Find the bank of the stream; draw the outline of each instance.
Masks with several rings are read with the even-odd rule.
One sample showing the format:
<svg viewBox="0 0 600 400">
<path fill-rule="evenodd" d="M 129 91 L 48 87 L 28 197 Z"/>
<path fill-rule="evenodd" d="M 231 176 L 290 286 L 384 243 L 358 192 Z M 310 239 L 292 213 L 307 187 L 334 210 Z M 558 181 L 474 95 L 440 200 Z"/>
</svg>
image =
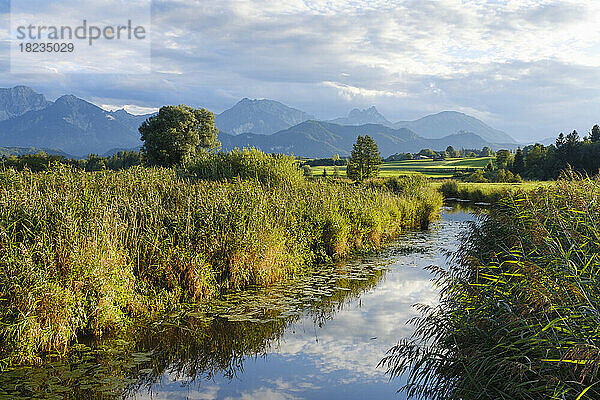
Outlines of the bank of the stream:
<svg viewBox="0 0 600 400">
<path fill-rule="evenodd" d="M 396 237 L 404 230 L 425 227 L 437 216 L 442 197 L 423 179 L 404 178 L 396 180 L 393 190 L 320 181 L 305 182 L 292 160 L 251 151 L 237 153 L 224 160 L 226 174 L 217 176 L 200 161 L 183 173 L 165 169 L 133 168 L 127 171 L 86 173 L 59 166 L 43 173 L 0 171 L 0 357 L 3 366 L 41 362 L 48 353 L 67 354 L 78 339 L 112 334 L 116 337 L 135 321 L 151 320 L 183 303 L 200 302 L 222 293 L 255 285 L 264 286 L 302 274 L 307 268 L 341 259 L 361 251 L 377 248 Z M 251 171 L 245 177 L 239 171 Z"/>
<path fill-rule="evenodd" d="M 466 235 L 451 267 L 437 270 L 442 297 L 439 307 L 423 310 L 424 314 L 416 323 L 416 332 L 413 338 L 394 347 L 385 362 L 393 375 L 409 374 L 404 393 L 416 398 L 455 399 L 595 399 L 600 397 L 600 289 L 600 206 L 600 180 L 570 176 L 535 191 L 508 195 Z"/>
<path fill-rule="evenodd" d="M 410 336 L 413 328 L 405 322 L 418 315 L 415 303 L 435 305 L 438 297 L 428 269 L 429 265 L 444 265 L 447 253 L 457 248 L 459 235 L 473 218 L 469 211 L 457 213 L 456 209 L 442 208 L 442 218 L 433 222 L 430 229 L 405 231 L 396 240 L 376 251 L 361 254 L 349 260 L 320 266 L 302 275 L 264 287 L 257 286 L 230 292 L 198 304 L 187 304 L 153 321 L 140 321 L 118 338 L 109 336 L 79 345 L 66 357 L 46 361 L 43 365 L 17 368 L 0 374 L 0 398 L 81 399 L 186 399 L 190 398 L 229 399 L 300 398 L 307 399 L 358 400 L 368 398 L 404 400 L 396 393 L 397 381 L 391 381 L 377 365 L 387 350 L 402 338 Z"/>
<path fill-rule="evenodd" d="M 495 204 L 503 198 L 512 194 L 524 192 L 530 192 L 553 184 L 549 181 L 544 182 L 540 181 L 527 181 L 519 183 L 487 183 L 459 182 L 455 180 L 448 180 L 434 185 L 442 193 L 446 199 L 453 199 L 466 200 L 474 202 L 483 203 Z"/>
</svg>

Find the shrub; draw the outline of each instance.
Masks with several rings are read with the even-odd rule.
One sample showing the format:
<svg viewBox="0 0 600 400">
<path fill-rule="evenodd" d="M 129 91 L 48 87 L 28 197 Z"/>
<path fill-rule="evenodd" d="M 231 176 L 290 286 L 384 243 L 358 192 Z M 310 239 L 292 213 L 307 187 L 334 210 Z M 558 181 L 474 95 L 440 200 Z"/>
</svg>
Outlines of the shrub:
<svg viewBox="0 0 600 400">
<path fill-rule="evenodd" d="M 440 188 L 440 192 L 447 198 L 457 198 L 459 195 L 459 186 L 457 182 L 453 180 L 451 180 L 443 183 Z"/>
<path fill-rule="evenodd" d="M 305 165 L 302 167 L 303 175 L 303 176 L 307 178 L 311 178 L 313 175 L 312 169 L 310 165 Z"/>
<path fill-rule="evenodd" d="M 185 170 L 186 176 L 202 180 L 212 180 L 216 181 L 238 179 L 251 179 L 256 180 L 268 186 L 291 185 L 297 185 L 304 181 L 298 164 L 293 157 L 282 155 L 269 155 L 255 149 L 246 149 L 240 150 L 236 149 L 230 152 L 202 152 Z"/>
</svg>

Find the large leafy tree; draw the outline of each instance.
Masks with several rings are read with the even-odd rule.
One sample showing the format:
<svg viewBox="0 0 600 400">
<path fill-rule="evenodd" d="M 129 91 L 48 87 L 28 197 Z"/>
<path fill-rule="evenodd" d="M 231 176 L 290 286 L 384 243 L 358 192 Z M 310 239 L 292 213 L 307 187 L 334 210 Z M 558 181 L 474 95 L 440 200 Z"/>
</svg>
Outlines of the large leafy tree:
<svg viewBox="0 0 600 400">
<path fill-rule="evenodd" d="M 502 149 L 504 150 L 499 150 L 496 154 L 496 165 L 498 169 L 505 169 L 509 168 L 512 160 L 511 159 L 511 154 L 509 150 L 506 150 Z"/>
<path fill-rule="evenodd" d="M 352 153 L 347 165 L 347 176 L 352 180 L 360 182 L 370 177 L 374 177 L 378 175 L 380 166 L 382 162 L 377 144 L 375 142 L 370 136 L 366 135 L 367 136 L 358 136 L 357 140 L 353 147 Z"/>
<path fill-rule="evenodd" d="M 158 114 L 143 122 L 139 129 L 143 143 L 143 151 L 150 165 L 166 166 L 167 167 L 186 163 L 195 155 L 199 147 L 212 149 L 219 146 L 217 138 L 218 130 L 214 124 L 214 114 L 206 109 L 197 109 L 184 105 L 177 106 L 165 106 L 160 109 Z"/>
<path fill-rule="evenodd" d="M 454 146 L 448 146 L 446 150 L 446 156 L 450 158 L 454 158 L 458 156 L 457 151 L 452 147 Z"/>
<path fill-rule="evenodd" d="M 486 157 L 492 156 L 493 154 L 493 153 L 492 149 L 486 146 L 484 146 L 481 152 L 481 156 Z"/>
</svg>

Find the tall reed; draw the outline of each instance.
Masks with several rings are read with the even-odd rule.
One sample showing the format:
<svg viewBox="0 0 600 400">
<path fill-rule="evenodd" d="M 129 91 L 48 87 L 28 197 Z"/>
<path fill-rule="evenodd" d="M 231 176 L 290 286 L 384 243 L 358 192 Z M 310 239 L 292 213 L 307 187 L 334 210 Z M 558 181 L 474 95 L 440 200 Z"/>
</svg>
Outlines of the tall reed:
<svg viewBox="0 0 600 400">
<path fill-rule="evenodd" d="M 201 181 L 181 177 L 173 170 L 136 167 L 125 171 L 87 173 L 60 166 L 41 173 L 0 171 L 0 357 L 4 365 L 39 361 L 39 356 L 49 351 L 67 352 L 70 344 L 84 335 L 99 336 L 107 332 L 116 333 L 138 318 L 150 318 L 184 301 L 199 301 L 226 290 L 270 283 L 300 273 L 308 266 L 345 257 L 356 251 L 377 247 L 396 236 L 404 229 L 423 226 L 420 210 L 441 204 L 441 196 L 416 198 L 367 187 L 318 182 L 305 182 L 297 169 L 299 180 L 284 170 L 290 179 L 280 179 L 277 185 L 257 179 L 244 180 L 231 173 L 227 181 Z M 272 169 L 267 163 L 256 170 Z M 280 163 L 282 159 L 272 158 L 271 162 Z M 417 201 L 429 204 L 426 208 Z"/>
<path fill-rule="evenodd" d="M 407 374 L 407 384 L 402 388 L 412 397 L 441 399 L 575 399 L 600 397 L 598 369 L 600 362 L 600 180 L 569 176 L 553 185 L 530 193 L 508 195 L 488 217 L 473 226 L 455 257 L 455 262 L 449 270 L 435 269 L 442 294 L 440 306 L 432 308 L 422 307 L 423 316 L 415 321 L 416 329 L 414 337 L 395 346 L 382 362 L 393 376 Z"/>
</svg>

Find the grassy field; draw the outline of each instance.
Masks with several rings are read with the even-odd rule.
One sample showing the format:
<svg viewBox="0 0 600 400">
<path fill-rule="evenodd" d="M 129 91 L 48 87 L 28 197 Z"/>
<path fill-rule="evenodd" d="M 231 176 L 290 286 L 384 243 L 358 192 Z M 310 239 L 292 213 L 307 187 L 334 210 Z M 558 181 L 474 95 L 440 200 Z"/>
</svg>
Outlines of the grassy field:
<svg viewBox="0 0 600 400">
<path fill-rule="evenodd" d="M 429 178 L 451 178 L 455 172 L 465 170 L 484 168 L 494 157 L 484 157 L 480 158 L 452 158 L 441 161 L 427 160 L 411 160 L 392 162 L 386 162 L 382 164 L 379 177 L 393 177 L 403 175 L 408 175 L 416 173 L 420 173 Z M 331 166 L 323 167 L 312 167 L 313 176 L 322 176 L 324 168 L 329 176 L 333 175 L 334 167 Z M 337 169 L 341 177 L 346 177 L 346 166 L 342 166 Z"/>
</svg>

